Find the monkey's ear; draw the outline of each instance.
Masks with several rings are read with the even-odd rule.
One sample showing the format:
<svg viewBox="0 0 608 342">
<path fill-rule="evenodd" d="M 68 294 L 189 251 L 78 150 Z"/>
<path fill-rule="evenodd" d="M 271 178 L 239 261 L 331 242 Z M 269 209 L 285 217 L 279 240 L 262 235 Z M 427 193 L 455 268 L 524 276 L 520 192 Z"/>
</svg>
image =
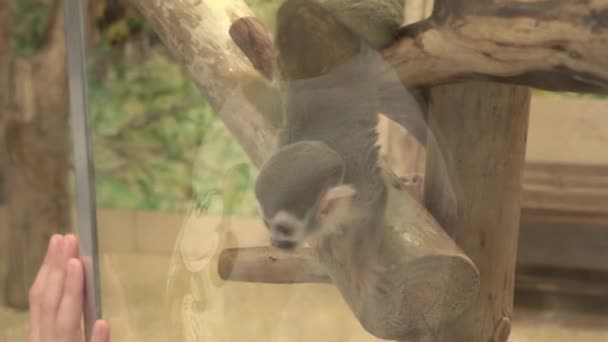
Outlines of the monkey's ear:
<svg viewBox="0 0 608 342">
<path fill-rule="evenodd" d="M 341 213 L 347 209 L 353 196 L 355 195 L 356 191 L 351 185 L 346 185 L 342 184 L 331 188 L 322 196 L 319 209 L 320 216 L 325 217 L 333 217 Z"/>
</svg>

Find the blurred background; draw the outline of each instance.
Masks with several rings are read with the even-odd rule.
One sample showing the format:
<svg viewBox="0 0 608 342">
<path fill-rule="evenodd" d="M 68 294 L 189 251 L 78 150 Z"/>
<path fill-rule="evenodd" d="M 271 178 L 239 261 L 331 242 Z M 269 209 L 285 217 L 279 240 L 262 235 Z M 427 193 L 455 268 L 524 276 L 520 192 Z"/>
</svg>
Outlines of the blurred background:
<svg viewBox="0 0 608 342">
<path fill-rule="evenodd" d="M 127 0 L 98 0 L 90 2 L 87 14 L 91 129 L 94 148 L 104 312 L 111 324 L 115 341 L 255 341 L 376 341 L 360 327 L 334 288 L 324 285 L 285 286 L 223 283 L 210 267 L 220 247 L 267 245 L 252 193 L 256 170 L 243 150 L 220 121 L 189 76 Z M 608 341 L 608 151 L 608 97 L 534 91 L 528 142 L 517 271 L 514 327 L 510 341 Z M 8 0 L 0 3 L 0 226 L 0 341 L 25 341 L 28 290 L 51 233 L 74 230 L 73 183 L 63 27 L 57 0 Z M 382 154 L 403 180 L 416 188 L 424 181 L 424 152 L 402 128 L 385 119 L 380 123 Z M 278 0 L 246 0 L 253 11 L 271 29 Z M 432 7 L 431 1 L 413 1 L 406 13 L 410 22 L 424 18 Z M 210 243 L 202 248 L 192 242 Z"/>
</svg>

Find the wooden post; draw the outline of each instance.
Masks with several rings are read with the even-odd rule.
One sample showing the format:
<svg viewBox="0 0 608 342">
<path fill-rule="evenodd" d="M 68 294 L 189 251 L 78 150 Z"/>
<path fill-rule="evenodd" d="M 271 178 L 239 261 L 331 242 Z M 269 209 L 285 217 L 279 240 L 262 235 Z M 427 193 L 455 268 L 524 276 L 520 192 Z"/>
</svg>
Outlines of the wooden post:
<svg viewBox="0 0 608 342">
<path fill-rule="evenodd" d="M 443 226 L 455 226 L 454 239 L 480 270 L 480 289 L 475 305 L 449 327 L 438 332 L 436 341 L 457 342 L 505 342 L 510 334 L 510 323 L 513 306 L 514 277 L 519 226 L 521 193 L 529 110 L 530 90 L 525 87 L 487 83 L 465 84 L 432 88 L 429 118 L 429 125 L 437 140 L 428 142 L 427 182 L 425 192 L 425 204 Z M 456 208 L 446 208 L 444 200 L 446 181 L 450 182 L 455 192 Z M 448 179 L 436 165 L 437 158 L 446 156 Z"/>
</svg>

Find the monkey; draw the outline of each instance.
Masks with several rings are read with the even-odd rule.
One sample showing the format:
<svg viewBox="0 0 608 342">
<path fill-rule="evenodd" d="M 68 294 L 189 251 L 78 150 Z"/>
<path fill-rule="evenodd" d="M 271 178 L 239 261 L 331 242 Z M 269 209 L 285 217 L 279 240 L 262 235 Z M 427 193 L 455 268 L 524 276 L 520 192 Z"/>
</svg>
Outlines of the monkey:
<svg viewBox="0 0 608 342">
<path fill-rule="evenodd" d="M 287 0 L 278 13 L 276 43 L 278 52 L 277 63 L 282 93 L 283 126 L 279 134 L 278 150 L 262 166 L 253 188 L 262 218 L 270 234 L 271 245 L 282 249 L 291 250 L 308 243 L 321 249 L 327 241 L 341 240 L 342 252 L 348 254 L 344 259 L 353 274 L 361 269 L 371 270 L 373 261 L 367 258 L 369 249 L 379 248 L 381 235 L 376 233 L 383 228 L 388 189 L 382 177 L 377 143 L 378 103 L 381 99 L 383 76 L 387 65 L 378 51 L 391 37 L 379 33 L 390 29 L 380 27 L 367 37 L 343 24 L 341 18 L 331 13 L 339 10 L 332 1 L 327 0 L 325 4 L 307 0 Z M 366 1 L 344 1 L 359 16 L 355 20 L 364 20 L 365 13 L 358 13 L 354 9 L 369 10 Z M 397 5 L 399 1 L 375 2 Z M 371 279 L 367 277 L 353 276 L 353 279 Z"/>
<path fill-rule="evenodd" d="M 372 48 L 376 50 L 380 50 L 387 47 L 397 39 L 405 18 L 405 0 L 315 0 L 331 13 L 344 25 Z"/>
<path fill-rule="evenodd" d="M 284 18 L 293 18 L 297 15 L 302 16 L 301 20 L 295 20 L 293 25 L 289 25 L 289 20 L 283 20 L 283 31 L 289 31 L 282 35 L 293 41 L 291 46 L 284 43 L 280 52 L 288 55 L 282 60 L 288 60 L 297 65 L 306 65 L 302 61 L 310 60 L 314 61 L 320 59 L 315 54 L 325 51 L 330 51 L 334 42 L 343 41 L 346 35 L 351 36 L 345 41 L 356 42 L 352 36 L 366 43 L 370 47 L 375 50 L 381 50 L 387 47 L 399 37 L 405 17 L 405 0 L 308 0 L 294 1 L 288 0 L 281 6 L 277 15 L 277 22 Z M 244 94 L 248 101 L 259 111 L 265 114 L 272 124 L 280 126 L 282 118 L 281 113 L 281 103 L 277 100 L 284 94 L 280 94 L 280 79 L 289 78 L 297 78 L 297 75 L 284 75 L 276 75 L 270 82 L 258 76 L 250 75 L 242 83 Z M 426 130 L 419 120 L 411 120 L 412 116 L 405 114 L 403 108 L 396 105 L 394 100 L 385 101 L 389 108 L 384 108 L 384 112 L 395 113 L 392 117 L 410 130 L 419 141 L 423 141 Z M 303 35 L 296 34 L 298 30 L 308 31 L 318 30 L 317 34 L 329 36 L 325 41 L 317 39 L 297 39 Z M 329 28 L 316 26 L 319 22 L 321 10 L 324 14 L 329 14 L 340 23 L 340 27 L 331 22 Z M 395 90 L 401 96 L 403 89 L 400 83 L 398 87 L 390 87 L 385 91 L 385 95 L 393 99 Z M 298 7 L 306 9 L 300 13 L 281 14 L 280 12 L 296 12 Z M 312 46 L 293 46 L 306 44 L 307 41 L 313 42 Z M 324 65 L 325 70 L 330 70 L 332 65 Z M 416 106 L 420 106 L 422 102 L 417 99 Z M 309 77 L 311 73 L 309 69 L 305 74 Z M 312 63 L 321 66 L 319 62 Z"/>
</svg>

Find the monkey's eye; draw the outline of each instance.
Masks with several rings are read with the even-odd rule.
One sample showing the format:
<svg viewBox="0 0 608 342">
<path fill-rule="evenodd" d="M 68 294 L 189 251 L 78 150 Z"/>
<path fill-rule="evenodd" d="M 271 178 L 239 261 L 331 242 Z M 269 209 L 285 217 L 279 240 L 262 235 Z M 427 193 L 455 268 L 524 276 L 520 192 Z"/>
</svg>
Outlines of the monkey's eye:
<svg viewBox="0 0 608 342">
<path fill-rule="evenodd" d="M 293 233 L 292 229 L 291 229 L 287 226 L 282 224 L 278 224 L 274 227 L 276 231 L 286 236 L 291 236 Z"/>
</svg>

